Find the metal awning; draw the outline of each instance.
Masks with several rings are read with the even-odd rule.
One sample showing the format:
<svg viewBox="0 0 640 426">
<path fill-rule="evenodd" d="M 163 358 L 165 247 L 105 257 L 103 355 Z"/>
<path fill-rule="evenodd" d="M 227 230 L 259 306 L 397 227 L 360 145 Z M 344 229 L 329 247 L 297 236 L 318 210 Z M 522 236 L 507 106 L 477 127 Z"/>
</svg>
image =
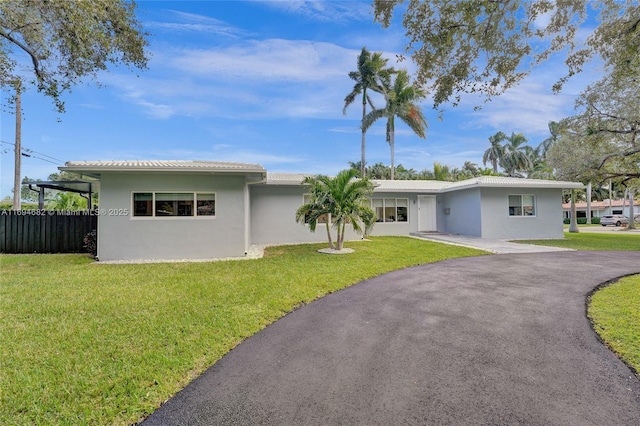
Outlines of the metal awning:
<svg viewBox="0 0 640 426">
<path fill-rule="evenodd" d="M 49 189 L 61 191 L 77 193 L 87 200 L 87 204 L 91 210 L 91 200 L 95 187 L 98 182 L 83 181 L 79 180 L 72 181 L 41 181 L 37 182 L 27 181 L 22 182 L 23 185 L 28 185 L 29 189 L 39 193 L 38 202 L 38 209 L 44 209 L 44 193 L 45 189 Z"/>
</svg>

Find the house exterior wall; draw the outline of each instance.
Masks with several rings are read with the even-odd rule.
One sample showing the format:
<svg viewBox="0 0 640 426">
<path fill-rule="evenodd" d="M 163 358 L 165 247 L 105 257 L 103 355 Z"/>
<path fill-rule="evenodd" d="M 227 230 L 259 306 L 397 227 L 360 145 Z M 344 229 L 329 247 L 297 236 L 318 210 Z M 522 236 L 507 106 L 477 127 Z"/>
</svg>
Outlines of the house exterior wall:
<svg viewBox="0 0 640 426">
<path fill-rule="evenodd" d="M 100 205 L 101 215 L 98 222 L 98 257 L 102 260 L 159 259 L 206 259 L 244 256 L 248 244 L 269 244 L 323 242 L 327 239 L 324 225 L 319 225 L 315 233 L 309 231 L 308 226 L 295 222 L 295 212 L 304 202 L 305 187 L 298 185 L 280 185 L 252 184 L 247 187 L 244 176 L 226 174 L 103 172 L 101 178 Z M 438 194 L 435 198 L 435 213 L 438 232 L 501 239 L 544 238 L 563 238 L 561 189 L 501 188 L 469 188 Z M 132 192 L 212 192 L 216 194 L 216 217 L 133 217 Z M 375 192 L 371 198 L 407 199 L 408 222 L 376 222 L 372 236 L 395 235 L 407 235 L 418 230 L 419 215 L 418 196 L 427 194 L 400 192 Z M 528 195 L 535 195 L 536 215 L 532 217 L 509 217 L 509 195 Z M 345 239 L 352 240 L 361 238 L 348 227 Z M 110 214 L 124 211 L 128 214 Z"/>
<path fill-rule="evenodd" d="M 407 222 L 377 222 L 375 225 L 371 234 L 374 236 L 404 236 L 408 235 L 412 232 L 418 231 L 418 215 L 419 215 L 417 199 L 417 195 L 398 192 L 375 192 L 370 198 L 404 199 L 408 199 L 408 218 Z"/>
<path fill-rule="evenodd" d="M 245 256 L 244 176 L 238 176 L 202 174 L 152 173 L 136 173 L 116 172 L 101 174 L 100 207 L 101 214 L 98 221 L 98 258 L 105 261 L 112 260 L 147 259 L 204 259 Z M 132 213 L 132 192 L 146 192 L 214 192 L 216 196 L 216 206 L 215 217 L 134 217 Z M 123 209 L 128 210 L 126 215 L 109 213 L 122 213 Z"/>
<path fill-rule="evenodd" d="M 562 207 L 562 189 L 506 188 L 481 188 L 481 203 L 482 237 L 498 239 L 521 239 L 534 238 L 538 239 L 553 238 L 563 238 Z M 524 195 L 535 195 L 536 211 L 536 216 L 509 216 L 509 195 Z"/>
<path fill-rule="evenodd" d="M 308 226 L 295 222 L 295 212 L 304 203 L 304 187 L 297 185 L 286 186 L 282 185 L 263 185 L 259 184 L 250 186 L 250 197 L 251 201 L 250 210 L 250 243 L 255 244 L 272 244 L 318 242 L 327 241 L 324 225 L 317 227 L 315 232 L 310 232 Z"/>
<path fill-rule="evenodd" d="M 437 212 L 440 218 L 438 225 L 438 231 L 443 233 L 467 235 L 479 237 L 482 236 L 481 207 L 481 196 L 479 188 L 472 188 L 453 192 L 449 192 L 441 195 L 442 203 L 437 205 Z"/>
<path fill-rule="evenodd" d="M 274 244 L 312 242 L 321 242 L 328 241 L 324 225 L 318 225 L 315 232 L 310 232 L 308 226 L 295 222 L 295 212 L 304 202 L 305 187 L 298 185 L 258 185 L 250 186 L 251 205 L 250 210 L 251 235 L 250 240 L 252 244 Z M 413 194 L 399 193 L 374 193 L 371 198 L 408 198 L 408 222 L 393 222 L 389 223 L 377 222 L 373 229 L 372 236 L 401 235 L 406 235 L 417 230 L 418 213 L 416 200 L 417 196 Z M 348 225 L 345 237 L 346 241 L 362 238 L 352 230 Z M 334 236 L 336 231 L 332 231 Z"/>
</svg>

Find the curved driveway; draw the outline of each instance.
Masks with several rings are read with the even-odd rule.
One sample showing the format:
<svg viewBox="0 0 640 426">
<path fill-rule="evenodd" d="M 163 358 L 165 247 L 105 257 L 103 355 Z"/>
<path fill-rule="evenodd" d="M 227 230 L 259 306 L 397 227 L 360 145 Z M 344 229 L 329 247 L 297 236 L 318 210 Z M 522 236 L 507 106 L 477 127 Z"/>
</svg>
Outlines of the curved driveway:
<svg viewBox="0 0 640 426">
<path fill-rule="evenodd" d="M 640 380 L 598 340 L 585 315 L 585 298 L 596 285 L 623 275 L 640 272 L 640 253 L 555 252 L 549 253 L 496 255 L 452 260 L 401 270 L 371 279 L 331 295 L 291 313 L 242 343 L 148 418 L 144 426 L 159 425 L 480 425 L 640 425 Z"/>
</svg>

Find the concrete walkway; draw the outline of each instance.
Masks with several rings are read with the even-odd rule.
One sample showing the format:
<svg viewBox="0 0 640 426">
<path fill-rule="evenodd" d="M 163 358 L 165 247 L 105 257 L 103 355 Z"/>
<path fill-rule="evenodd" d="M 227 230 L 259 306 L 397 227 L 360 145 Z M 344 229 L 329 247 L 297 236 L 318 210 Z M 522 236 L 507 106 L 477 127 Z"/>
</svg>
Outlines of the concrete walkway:
<svg viewBox="0 0 640 426">
<path fill-rule="evenodd" d="M 410 234 L 411 236 L 423 239 L 450 244 L 481 249 L 498 254 L 521 253 L 537 253 L 548 252 L 571 251 L 571 249 L 547 246 L 543 246 L 511 242 L 504 240 L 491 239 L 467 236 L 426 232 L 418 232 Z"/>
<path fill-rule="evenodd" d="M 238 346 L 148 418 L 144 426 L 161 425 L 578 425 L 640 425 L 640 380 L 598 340 L 585 315 L 585 300 L 590 291 L 601 283 L 623 275 L 640 272 L 640 252 L 573 252 L 494 255 L 451 260 L 397 271 L 359 283 L 292 312 Z"/>
</svg>

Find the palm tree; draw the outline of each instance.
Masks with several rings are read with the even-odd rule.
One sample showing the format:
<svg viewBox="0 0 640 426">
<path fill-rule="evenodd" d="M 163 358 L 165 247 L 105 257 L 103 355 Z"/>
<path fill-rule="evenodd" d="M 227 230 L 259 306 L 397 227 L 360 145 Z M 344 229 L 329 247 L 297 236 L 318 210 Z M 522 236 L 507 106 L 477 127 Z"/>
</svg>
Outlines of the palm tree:
<svg viewBox="0 0 640 426">
<path fill-rule="evenodd" d="M 490 162 L 493 168 L 493 173 L 496 174 L 498 173 L 498 164 L 501 162 L 504 155 L 504 147 L 500 144 L 508 138 L 503 132 L 499 131 L 494 135 L 489 138 L 491 146 L 484 152 L 483 157 L 483 165 L 486 166 L 487 162 Z"/>
<path fill-rule="evenodd" d="M 385 180 L 390 178 L 390 171 L 389 167 L 382 163 L 378 162 L 368 168 L 369 176 L 373 179 L 381 179 Z"/>
<path fill-rule="evenodd" d="M 310 186 L 310 197 L 309 202 L 300 207 L 296 212 L 296 221 L 300 223 L 308 223 L 311 232 L 315 232 L 318 223 L 324 219 L 326 226 L 329 248 L 339 250 L 343 249 L 344 237 L 347 224 L 350 224 L 357 234 L 368 234 L 375 223 L 375 213 L 367 201 L 369 196 L 373 191 L 373 183 L 367 179 L 355 179 L 357 171 L 353 169 L 341 171 L 335 178 L 322 175 L 304 178 L 303 185 Z M 337 230 L 334 244 L 331 234 L 331 227 Z"/>
<path fill-rule="evenodd" d="M 434 179 L 440 181 L 447 181 L 451 180 L 451 173 L 448 166 L 442 164 L 436 161 L 433 165 L 433 171 Z"/>
<path fill-rule="evenodd" d="M 553 170 L 544 160 L 544 158 L 541 154 L 541 150 L 543 150 L 542 144 L 536 148 L 532 148 L 531 146 L 524 146 L 525 153 L 529 159 L 529 168 L 526 170 L 527 178 L 538 179 L 554 179 Z"/>
<path fill-rule="evenodd" d="M 367 113 L 366 108 L 367 102 L 373 110 L 375 108 L 368 93 L 368 88 L 377 91 L 381 91 L 381 78 L 387 78 L 395 71 L 391 68 L 385 68 L 387 64 L 388 60 L 382 58 L 382 52 L 377 52 L 372 55 L 364 46 L 361 52 L 357 59 L 357 71 L 349 72 L 349 77 L 356 82 L 351 92 L 345 98 L 344 103 L 343 114 L 345 114 L 349 105 L 353 103 L 358 95 L 362 94 L 362 118 L 361 127 L 362 131 L 361 140 L 361 154 L 360 169 L 361 177 L 365 178 L 366 168 L 365 154 L 366 146 L 366 129 L 362 124 Z"/>
<path fill-rule="evenodd" d="M 538 149 L 540 156 L 544 159 L 549 148 L 557 141 L 560 136 L 560 123 L 551 120 L 548 124 L 549 131 L 550 133 L 550 137 L 546 139 L 541 142 L 537 149 Z"/>
<path fill-rule="evenodd" d="M 383 117 L 387 117 L 386 130 L 386 139 L 390 146 L 391 154 L 391 170 L 390 179 L 394 180 L 394 150 L 395 128 L 395 116 L 399 118 L 412 129 L 415 134 L 424 139 L 427 123 L 420 106 L 416 103 L 425 97 L 425 92 L 418 87 L 410 84 L 410 79 L 406 70 L 399 70 L 392 85 L 390 79 L 382 79 L 382 88 L 386 101 L 385 107 L 381 109 L 375 109 L 365 116 L 363 123 L 363 130 L 368 129 L 374 122 Z"/>
<path fill-rule="evenodd" d="M 463 164 L 462 169 L 463 172 L 469 172 L 467 173 L 471 175 L 471 177 L 475 177 L 479 175 L 480 173 L 477 167 L 477 164 L 468 160 Z"/>
<path fill-rule="evenodd" d="M 527 154 L 526 137 L 521 133 L 512 133 L 511 137 L 507 138 L 507 142 L 504 146 L 504 153 L 500 164 L 509 177 L 515 177 L 519 175 L 518 171 L 525 171 L 531 169 L 531 159 Z"/>
</svg>

